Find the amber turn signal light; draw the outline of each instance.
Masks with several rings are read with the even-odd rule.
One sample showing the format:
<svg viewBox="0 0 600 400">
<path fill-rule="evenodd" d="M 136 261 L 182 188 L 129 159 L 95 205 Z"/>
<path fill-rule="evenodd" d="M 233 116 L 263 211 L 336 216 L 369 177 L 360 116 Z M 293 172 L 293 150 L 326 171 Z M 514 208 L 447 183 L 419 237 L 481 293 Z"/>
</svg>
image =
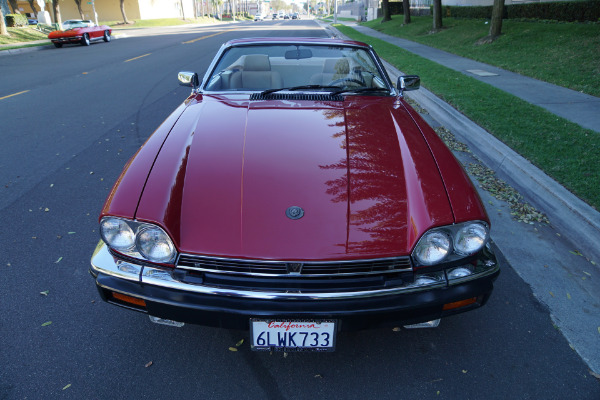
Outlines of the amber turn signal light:
<svg viewBox="0 0 600 400">
<path fill-rule="evenodd" d="M 477 297 L 472 297 L 474 298 L 471 298 L 455 302 L 444 304 L 443 309 L 444 311 L 449 310 L 455 309 L 467 306 L 473 304 L 477 302 Z"/>
<path fill-rule="evenodd" d="M 116 292 L 112 292 L 112 295 L 114 299 L 130 304 L 140 307 L 146 307 L 146 304 L 144 300 L 127 295 Z"/>
</svg>

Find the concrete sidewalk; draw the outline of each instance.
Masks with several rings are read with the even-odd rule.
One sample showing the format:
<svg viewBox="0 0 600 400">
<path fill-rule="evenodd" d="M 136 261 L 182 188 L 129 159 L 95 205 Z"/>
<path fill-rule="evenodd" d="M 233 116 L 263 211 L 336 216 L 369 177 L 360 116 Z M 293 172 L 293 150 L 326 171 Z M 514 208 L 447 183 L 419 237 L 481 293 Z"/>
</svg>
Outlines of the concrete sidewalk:
<svg viewBox="0 0 600 400">
<path fill-rule="evenodd" d="M 533 104 L 541 107 L 559 116 L 586 128 L 600 133 L 600 98 L 585 94 L 531 78 L 453 54 L 411 41 L 388 35 L 352 22 L 341 22 L 362 33 L 383 40 L 418 55 L 500 89 Z"/>
</svg>

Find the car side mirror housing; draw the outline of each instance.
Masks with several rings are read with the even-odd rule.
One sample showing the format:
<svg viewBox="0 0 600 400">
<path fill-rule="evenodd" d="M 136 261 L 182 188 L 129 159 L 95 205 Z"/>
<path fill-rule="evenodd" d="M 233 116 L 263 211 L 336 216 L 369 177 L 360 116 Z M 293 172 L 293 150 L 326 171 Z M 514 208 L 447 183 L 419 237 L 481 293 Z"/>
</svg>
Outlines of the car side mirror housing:
<svg viewBox="0 0 600 400">
<path fill-rule="evenodd" d="M 398 79 L 397 86 L 401 92 L 406 91 L 418 90 L 420 87 L 420 77 L 417 75 L 408 75 L 404 76 L 400 76 Z"/>
<path fill-rule="evenodd" d="M 183 71 L 178 73 L 178 79 L 181 86 L 192 87 L 195 91 L 199 86 L 199 79 L 198 74 L 194 72 Z"/>
</svg>

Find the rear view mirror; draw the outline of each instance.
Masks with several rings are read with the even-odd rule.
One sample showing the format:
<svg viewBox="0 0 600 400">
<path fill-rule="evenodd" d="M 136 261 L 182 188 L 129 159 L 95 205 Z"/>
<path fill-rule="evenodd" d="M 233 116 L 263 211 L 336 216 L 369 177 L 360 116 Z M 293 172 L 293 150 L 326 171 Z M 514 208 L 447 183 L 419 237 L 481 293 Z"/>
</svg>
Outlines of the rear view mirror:
<svg viewBox="0 0 600 400">
<path fill-rule="evenodd" d="M 312 51 L 309 49 L 297 49 L 295 50 L 286 51 L 285 54 L 285 59 L 303 59 L 312 58 L 313 56 Z"/>
</svg>

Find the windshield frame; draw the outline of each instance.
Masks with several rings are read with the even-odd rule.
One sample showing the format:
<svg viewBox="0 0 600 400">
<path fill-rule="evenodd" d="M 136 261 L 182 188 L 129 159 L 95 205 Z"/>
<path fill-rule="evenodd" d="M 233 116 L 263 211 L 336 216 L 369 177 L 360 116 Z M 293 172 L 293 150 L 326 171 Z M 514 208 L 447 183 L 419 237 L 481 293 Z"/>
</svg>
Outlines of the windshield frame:
<svg viewBox="0 0 600 400">
<path fill-rule="evenodd" d="M 296 40 L 255 40 L 250 39 L 245 39 L 240 43 L 226 43 L 222 45 L 217 54 L 213 59 L 203 78 L 201 83 L 197 90 L 197 93 L 214 94 L 248 94 L 262 92 L 263 90 L 244 89 L 242 90 L 208 90 L 209 80 L 224 56 L 230 49 L 240 47 L 252 47 L 263 46 L 267 47 L 274 46 L 310 46 L 337 47 L 346 47 L 350 49 L 357 49 L 362 50 L 369 54 L 384 84 L 390 93 L 385 96 L 397 96 L 398 92 L 392 83 L 381 60 L 370 45 L 362 45 L 358 43 L 351 43 L 344 41 L 339 41 L 327 40 L 319 41 L 317 37 L 310 40 L 304 40 L 300 39 Z M 306 90 L 308 93 L 312 90 Z"/>
</svg>

